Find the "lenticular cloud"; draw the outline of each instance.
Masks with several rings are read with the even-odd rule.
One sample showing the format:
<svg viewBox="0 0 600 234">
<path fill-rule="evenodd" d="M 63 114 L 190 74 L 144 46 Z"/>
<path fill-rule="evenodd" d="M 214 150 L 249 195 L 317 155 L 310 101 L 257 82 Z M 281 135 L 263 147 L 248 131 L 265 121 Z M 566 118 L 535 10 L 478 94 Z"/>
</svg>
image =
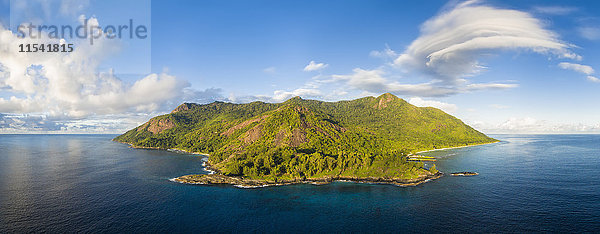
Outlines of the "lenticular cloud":
<svg viewBox="0 0 600 234">
<path fill-rule="evenodd" d="M 478 59 L 482 54 L 500 50 L 528 50 L 536 53 L 553 55 L 557 57 L 580 60 L 580 56 L 570 51 L 571 45 L 560 40 L 557 34 L 544 28 L 543 23 L 528 13 L 516 10 L 501 9 L 483 5 L 476 1 L 468 1 L 454 7 L 425 22 L 421 27 L 421 35 L 395 60 L 394 64 L 408 70 L 421 72 L 432 75 L 437 79 L 450 83 L 459 81 L 461 77 L 472 75 L 479 72 L 482 68 L 478 63 Z"/>
</svg>

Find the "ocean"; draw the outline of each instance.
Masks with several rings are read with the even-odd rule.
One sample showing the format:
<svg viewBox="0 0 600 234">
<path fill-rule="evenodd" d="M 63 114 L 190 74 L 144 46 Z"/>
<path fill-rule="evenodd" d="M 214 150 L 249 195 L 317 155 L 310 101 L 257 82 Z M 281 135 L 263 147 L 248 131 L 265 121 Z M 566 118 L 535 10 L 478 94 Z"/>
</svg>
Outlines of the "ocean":
<svg viewBox="0 0 600 234">
<path fill-rule="evenodd" d="M 503 142 L 487 145 L 428 152 L 422 154 L 438 157 L 435 167 L 444 172 L 474 171 L 480 174 L 472 177 L 458 177 L 448 176 L 413 187 L 336 182 L 326 185 L 305 184 L 254 189 L 242 189 L 229 186 L 211 186 L 187 185 L 170 182 L 170 178 L 193 173 L 208 173 L 201 168 L 203 156 L 156 150 L 134 149 L 110 140 L 116 135 L 0 135 L 0 233 L 46 232 L 55 233 L 89 232 L 107 233 L 268 232 L 302 233 L 311 232 L 409 232 L 413 233 L 436 232 L 600 232 L 600 135 L 490 135 Z"/>
</svg>

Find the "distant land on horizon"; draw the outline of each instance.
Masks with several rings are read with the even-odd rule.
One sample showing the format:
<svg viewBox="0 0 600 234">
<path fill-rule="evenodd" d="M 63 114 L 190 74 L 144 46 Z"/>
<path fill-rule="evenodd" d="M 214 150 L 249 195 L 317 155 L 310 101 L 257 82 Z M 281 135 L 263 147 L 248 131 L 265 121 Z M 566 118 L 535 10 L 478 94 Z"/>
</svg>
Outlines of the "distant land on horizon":
<svg viewBox="0 0 600 234">
<path fill-rule="evenodd" d="M 497 141 L 465 124 L 460 120 L 438 109 L 430 107 L 417 107 L 387 92 L 379 97 L 367 97 L 348 101 L 328 102 L 292 98 L 282 103 L 255 102 L 244 104 L 217 102 L 202 105 L 190 103 L 181 104 L 169 114 L 158 116 L 114 139 L 119 142 L 131 144 L 134 148 L 175 149 L 189 152 L 209 154 L 209 168 L 222 175 L 245 178 L 261 181 L 294 181 L 310 179 L 337 178 L 407 181 L 423 180 L 439 173 L 434 166 L 426 169 L 422 162 L 408 161 L 406 156 L 419 151 L 491 143 Z"/>
</svg>

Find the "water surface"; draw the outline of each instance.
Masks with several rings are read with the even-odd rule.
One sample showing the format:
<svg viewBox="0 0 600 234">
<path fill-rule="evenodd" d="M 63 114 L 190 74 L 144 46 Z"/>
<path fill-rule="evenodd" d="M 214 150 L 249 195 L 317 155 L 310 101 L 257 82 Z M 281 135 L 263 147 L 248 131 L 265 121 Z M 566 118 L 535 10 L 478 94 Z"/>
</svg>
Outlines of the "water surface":
<svg viewBox="0 0 600 234">
<path fill-rule="evenodd" d="M 425 153 L 440 158 L 436 163 L 438 169 L 445 172 L 464 171 L 477 171 L 481 175 L 472 177 L 446 177 L 414 187 L 403 188 L 390 185 L 375 185 L 338 182 L 323 186 L 299 185 L 253 189 L 240 189 L 229 186 L 196 186 L 173 183 L 167 179 L 191 173 L 205 173 L 201 168 L 202 157 L 157 150 L 132 149 L 122 144 L 110 141 L 115 135 L 0 135 L 0 232 L 139 232 L 203 232 L 222 231 L 251 232 L 430 232 L 530 232 L 539 231 L 562 232 L 585 231 L 600 232 L 600 135 L 493 135 L 502 143 Z"/>
</svg>

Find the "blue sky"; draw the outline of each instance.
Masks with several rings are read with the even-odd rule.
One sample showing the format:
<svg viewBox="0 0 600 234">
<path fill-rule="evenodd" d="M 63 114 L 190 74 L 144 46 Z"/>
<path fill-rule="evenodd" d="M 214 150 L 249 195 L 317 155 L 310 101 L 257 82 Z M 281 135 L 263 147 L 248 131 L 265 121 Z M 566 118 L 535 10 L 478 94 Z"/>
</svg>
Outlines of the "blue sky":
<svg viewBox="0 0 600 234">
<path fill-rule="evenodd" d="M 418 31 L 417 25 L 436 12 L 443 2 L 420 4 L 416 1 L 404 6 L 397 1 L 309 1 L 305 2 L 291 1 L 193 1 L 189 4 L 170 4 L 156 0 L 153 4 L 153 29 L 155 33 L 153 39 L 164 43 L 153 47 L 153 63 L 155 70 L 167 65 L 175 75 L 188 76 L 193 83 L 204 86 L 227 87 L 233 92 L 248 93 L 247 83 L 238 81 L 250 80 L 257 85 L 253 88 L 254 95 L 272 92 L 273 85 L 289 88 L 301 85 L 311 76 L 301 70 L 312 60 L 336 63 L 328 68 L 328 73 L 345 73 L 357 66 L 375 67 L 382 64 L 380 60 L 368 57 L 371 51 L 385 48 L 386 43 L 401 48 L 413 39 Z M 276 67 L 276 75 L 265 75 L 263 70 L 269 67 Z M 189 28 L 172 27 L 178 22 L 189 24 Z M 414 16 L 414 11 L 429 13 Z M 402 15 L 413 15 L 408 17 Z"/>
<path fill-rule="evenodd" d="M 100 41 L 98 45 L 88 46 L 73 39 L 81 54 L 57 58 L 22 58 L 7 50 L 0 61 L 0 114 L 0 132 L 120 132 L 133 127 L 155 115 L 167 112 L 183 101 L 204 103 L 216 100 L 236 102 L 262 101 L 279 102 L 296 95 L 306 98 L 333 101 L 378 95 L 391 92 L 418 106 L 435 106 L 450 113 L 486 133 L 600 133 L 599 83 L 595 69 L 600 69 L 600 14 L 600 4 L 595 1 L 341 1 L 136 1 L 124 5 L 119 1 L 57 1 L 55 5 L 67 10 L 51 12 L 41 21 L 61 24 L 77 22 L 80 17 L 96 20 L 99 25 L 120 24 L 132 17 L 151 29 L 149 40 Z M 15 2 L 4 0 L 0 2 L 0 17 L 4 30 L 14 30 L 7 21 L 27 21 L 26 15 L 14 12 Z M 42 67 L 39 72 L 22 77 L 13 77 L 16 72 L 36 64 Z M 54 62 L 66 58 L 78 65 L 62 67 Z M 36 9 L 35 1 L 25 1 L 29 8 Z M 58 86 L 66 84 L 73 89 L 64 90 Z M 79 61 L 94 61 L 95 67 Z M 20 83 L 24 79 L 32 79 L 30 84 Z M 40 80 L 48 83 L 39 86 Z"/>
</svg>

